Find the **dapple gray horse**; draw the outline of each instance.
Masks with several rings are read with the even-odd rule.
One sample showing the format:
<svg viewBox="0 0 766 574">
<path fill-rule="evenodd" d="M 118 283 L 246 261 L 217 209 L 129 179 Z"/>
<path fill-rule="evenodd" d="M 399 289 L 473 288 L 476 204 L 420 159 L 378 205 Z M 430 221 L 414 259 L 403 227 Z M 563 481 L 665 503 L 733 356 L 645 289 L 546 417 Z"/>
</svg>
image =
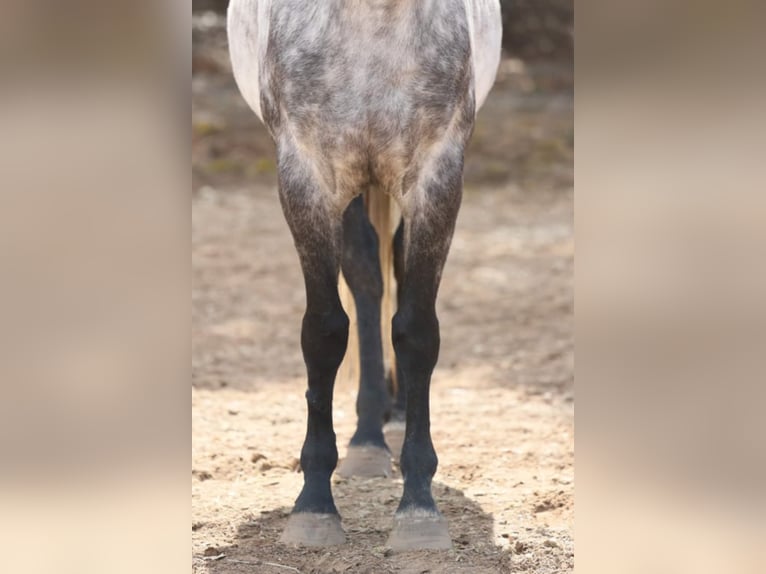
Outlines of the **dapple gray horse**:
<svg viewBox="0 0 766 574">
<path fill-rule="evenodd" d="M 362 367 L 357 427 L 348 456 L 367 456 L 376 450 L 390 458 L 381 428 L 392 409 L 384 379 L 379 325 L 382 288 L 378 241 L 390 241 L 390 234 L 379 238 L 369 221 L 361 194 L 397 201 L 403 222 L 394 242 L 398 303 L 391 329 L 396 362 L 406 429 L 400 462 L 405 485 L 388 544 L 395 550 L 451 547 L 446 522 L 438 511 L 430 489 L 438 461 L 430 437 L 429 387 L 439 348 L 439 325 L 435 310 L 437 292 L 461 201 L 464 152 L 478 111 L 493 83 L 500 59 L 501 21 L 499 0 L 232 0 L 227 18 L 233 72 L 243 96 L 268 129 L 276 144 L 280 201 L 293 236 L 304 275 L 307 305 L 303 321 L 301 342 L 308 375 L 308 426 L 300 458 L 305 482 L 281 540 L 310 546 L 342 543 L 345 539 L 329 482 L 339 459 L 331 414 L 335 376 L 346 351 L 350 323 L 339 298 L 338 284 L 340 267 L 355 297 Z"/>
</svg>

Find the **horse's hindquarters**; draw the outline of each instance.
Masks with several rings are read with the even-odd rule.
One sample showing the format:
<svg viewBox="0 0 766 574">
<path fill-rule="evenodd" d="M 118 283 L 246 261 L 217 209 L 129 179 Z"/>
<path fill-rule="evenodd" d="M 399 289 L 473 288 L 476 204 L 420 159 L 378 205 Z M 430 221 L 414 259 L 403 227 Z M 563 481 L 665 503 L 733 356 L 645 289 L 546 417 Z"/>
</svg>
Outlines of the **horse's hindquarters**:
<svg viewBox="0 0 766 574">
<path fill-rule="evenodd" d="M 470 31 L 462 0 L 444 0 L 440 2 L 349 2 L 334 0 L 308 5 L 302 0 L 272 0 L 269 14 L 267 50 L 258 51 L 260 81 L 258 94 L 262 117 L 281 146 L 299 150 L 309 161 L 328 193 L 338 194 L 341 206 L 370 185 L 396 196 L 404 195 L 417 178 L 419 167 L 434 146 L 449 136 L 456 117 L 472 121 L 474 115 Z M 460 137 L 466 137 L 470 129 L 466 127 Z M 264 30 L 260 22 L 256 30 Z"/>
</svg>

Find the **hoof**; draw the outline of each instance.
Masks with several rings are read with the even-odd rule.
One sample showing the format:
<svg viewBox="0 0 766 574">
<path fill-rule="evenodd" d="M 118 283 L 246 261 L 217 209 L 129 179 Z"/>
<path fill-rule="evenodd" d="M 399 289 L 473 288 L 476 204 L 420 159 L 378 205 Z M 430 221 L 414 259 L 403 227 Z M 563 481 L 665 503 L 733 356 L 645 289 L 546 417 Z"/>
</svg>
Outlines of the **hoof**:
<svg viewBox="0 0 766 574">
<path fill-rule="evenodd" d="M 388 545 L 393 551 L 398 552 L 410 550 L 423 550 L 430 549 L 435 550 L 450 549 L 452 545 L 447 526 L 447 522 L 438 512 L 422 510 L 411 510 L 398 513 L 394 516 L 393 530 L 388 540 Z"/>
<path fill-rule="evenodd" d="M 404 442 L 406 426 L 404 422 L 397 421 L 393 421 L 388 423 L 384 426 L 383 431 L 386 443 L 391 452 L 391 456 L 398 462 L 400 460 L 402 447 Z"/>
<path fill-rule="evenodd" d="M 303 512 L 291 514 L 286 527 L 280 539 L 282 543 L 286 544 L 317 547 L 343 544 L 345 540 L 345 534 L 341 526 L 339 515 L 308 513 Z"/>
<path fill-rule="evenodd" d="M 375 446 L 349 446 L 346 457 L 340 464 L 337 470 L 338 475 L 345 477 L 357 476 L 360 477 L 390 477 L 392 473 L 391 455 L 386 449 Z"/>
</svg>

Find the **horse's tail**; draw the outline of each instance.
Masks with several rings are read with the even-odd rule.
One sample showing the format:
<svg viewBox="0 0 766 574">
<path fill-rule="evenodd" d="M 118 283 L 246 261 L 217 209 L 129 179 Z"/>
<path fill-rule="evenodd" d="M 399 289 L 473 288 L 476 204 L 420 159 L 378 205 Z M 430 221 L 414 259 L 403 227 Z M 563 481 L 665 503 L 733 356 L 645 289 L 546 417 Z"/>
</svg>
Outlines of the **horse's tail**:
<svg viewBox="0 0 766 574">
<path fill-rule="evenodd" d="M 384 364 L 384 371 L 389 378 L 392 392 L 395 396 L 396 388 L 396 373 L 395 356 L 391 334 L 391 321 L 396 308 L 396 288 L 393 263 L 393 235 L 400 216 L 390 194 L 379 189 L 373 188 L 363 192 L 366 213 L 378 236 L 379 254 L 383 283 L 383 294 L 381 304 L 381 328 Z M 350 289 L 341 273 L 340 286 L 340 295 L 342 303 L 350 320 L 350 327 L 347 351 L 339 372 L 339 382 L 343 387 L 351 388 L 358 384 L 360 374 L 359 351 L 356 310 Z"/>
</svg>

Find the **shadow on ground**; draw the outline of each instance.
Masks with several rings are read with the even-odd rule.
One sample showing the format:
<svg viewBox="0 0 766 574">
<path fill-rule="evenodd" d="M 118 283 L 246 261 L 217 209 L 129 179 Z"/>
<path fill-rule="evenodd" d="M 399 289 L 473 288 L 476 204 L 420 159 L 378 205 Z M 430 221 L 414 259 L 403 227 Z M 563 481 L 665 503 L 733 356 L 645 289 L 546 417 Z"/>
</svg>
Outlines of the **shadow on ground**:
<svg viewBox="0 0 766 574">
<path fill-rule="evenodd" d="M 510 572 L 510 552 L 494 544 L 493 517 L 461 491 L 440 483 L 434 483 L 433 490 L 438 506 L 447 519 L 453 544 L 453 550 L 393 553 L 385 546 L 401 493 L 401 479 L 334 479 L 333 491 L 347 537 L 345 545 L 318 549 L 288 547 L 278 542 L 291 508 L 283 507 L 265 511 L 238 526 L 235 542 L 228 546 L 208 550 L 208 571 L 214 574 L 300 572 L 304 574 L 356 573 L 364 574 L 397 573 Z"/>
</svg>

